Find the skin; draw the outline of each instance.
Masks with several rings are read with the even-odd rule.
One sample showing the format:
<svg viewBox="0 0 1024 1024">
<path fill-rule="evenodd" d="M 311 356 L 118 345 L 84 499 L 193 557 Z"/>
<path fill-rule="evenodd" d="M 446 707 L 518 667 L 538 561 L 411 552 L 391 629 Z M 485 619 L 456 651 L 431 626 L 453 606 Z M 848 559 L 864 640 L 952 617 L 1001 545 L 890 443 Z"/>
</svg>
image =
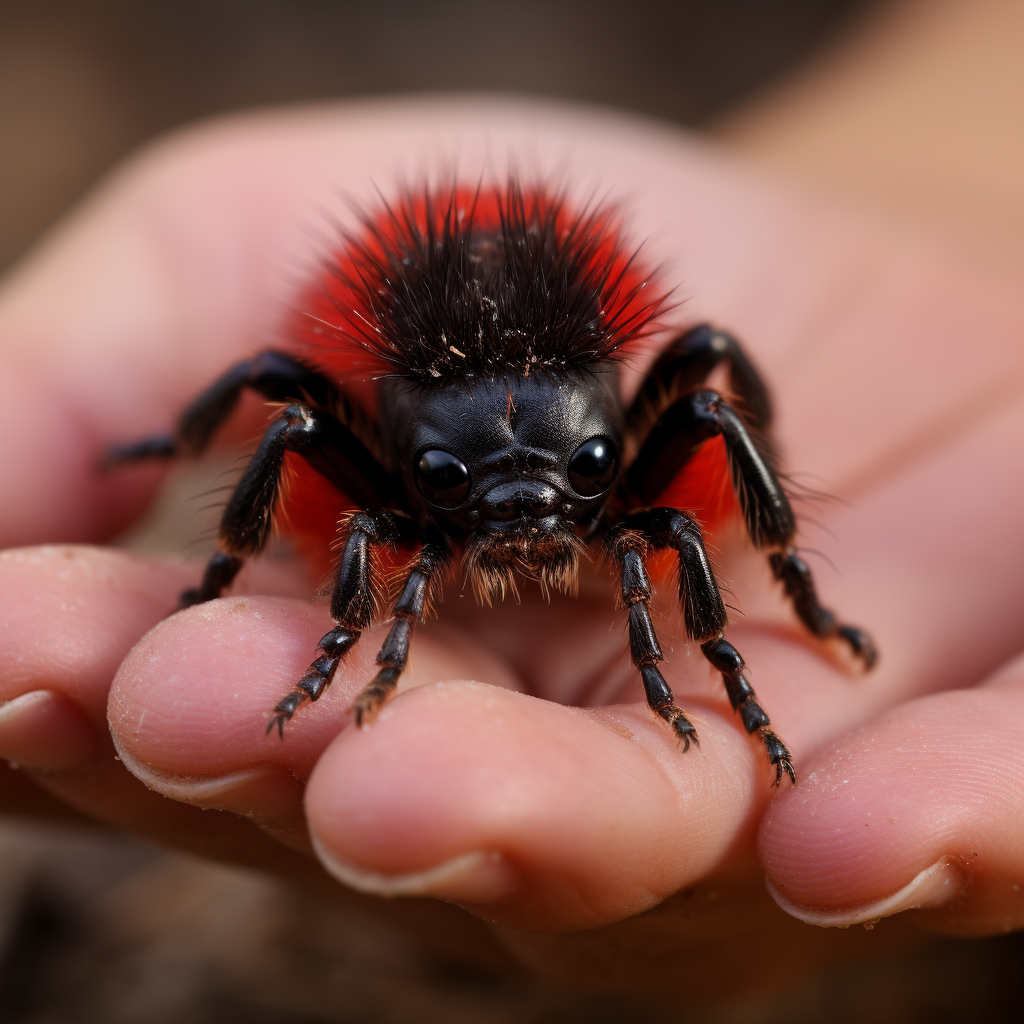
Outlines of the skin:
<svg viewBox="0 0 1024 1024">
<path fill-rule="evenodd" d="M 207 126 L 166 141 L 135 159 L 13 274 L 0 296 L 6 494 L 0 528 L 9 543 L 77 542 L 11 551 L 1 556 L 0 753 L 23 766 L 4 780 L 4 799 L 30 801 L 33 785 L 89 817 L 345 894 L 351 887 L 403 898 L 350 897 L 442 941 L 576 983 L 685 989 L 691 999 L 779 984 L 822 965 L 913 941 L 918 928 L 983 934 L 1022 924 L 1024 906 L 1008 896 L 1024 871 L 1016 832 L 1024 803 L 1019 721 L 1024 669 L 1001 669 L 1020 651 L 1024 547 L 1017 516 L 1024 485 L 1015 443 L 1024 430 L 1024 303 L 1012 287 L 865 215 L 785 191 L 680 135 L 610 115 L 482 100 L 476 103 L 384 103 L 260 115 Z M 318 705 L 295 716 L 282 743 L 262 732 L 270 708 L 295 682 L 330 622 L 302 570 L 249 570 L 228 598 L 173 614 L 177 592 L 198 579 L 199 565 L 87 546 L 111 537 L 146 506 L 162 471 L 150 466 L 101 480 L 91 470 L 105 443 L 159 431 L 201 386 L 270 336 L 291 284 L 281 268 L 308 249 L 309 213 L 345 189 L 361 196 L 441 140 L 468 175 L 528 151 L 542 168 L 565 161 L 628 202 L 630 232 L 682 287 L 677 326 L 710 317 L 743 337 L 774 387 L 780 444 L 797 479 L 842 499 L 811 506 L 802 538 L 840 567 L 814 559 L 823 600 L 875 634 L 883 659 L 870 677 L 854 678 L 839 650 L 808 639 L 740 532 L 715 537 L 715 555 L 736 611 L 727 635 L 746 657 L 760 700 L 793 753 L 800 786 L 775 793 L 762 750 L 745 734 L 699 651 L 687 647 L 669 584 L 655 606 L 667 680 L 697 724 L 701 746 L 686 753 L 642 702 L 608 572 L 585 574 L 579 600 L 544 603 L 526 586 L 522 604 L 479 609 L 453 585 L 437 619 L 418 631 L 401 691 L 367 730 L 350 729 L 349 703 L 368 678 L 385 627 L 369 630 Z M 910 910 L 873 930 L 821 931 L 773 903 L 761 872 L 792 913 L 836 918 L 884 899 L 947 858 L 926 898 L 948 897 L 941 909 Z M 253 402 L 241 413 L 235 434 L 254 433 L 265 414 Z M 625 387 L 634 391 L 654 348 L 626 368 Z"/>
<path fill-rule="evenodd" d="M 765 168 L 803 185 L 869 201 L 881 214 L 970 264 L 1000 291 L 1017 289 L 1024 260 L 1024 138 L 1012 128 L 1024 113 L 1024 70 L 1014 45 L 1024 27 L 1024 9 L 1012 0 L 902 0 L 878 6 L 809 64 L 726 119 L 716 130 L 717 138 Z M 1016 658 L 971 689 L 909 703 L 820 751 L 799 797 L 791 794 L 773 805 L 762 826 L 758 849 L 782 905 L 820 923 L 848 923 L 879 911 L 878 898 L 889 896 L 888 913 L 915 902 L 950 898 L 946 906 L 917 916 L 922 926 L 953 934 L 984 935 L 1020 928 L 1020 731 L 1015 725 L 1023 664 Z M 968 474 L 1007 475 L 1014 504 L 1020 500 L 1019 445 L 1009 445 L 1002 465 L 975 465 Z M 1020 558 L 1011 547 L 989 581 L 1019 572 Z M 1021 380 L 1017 371 L 1004 382 L 1007 408 L 1019 399 Z M 901 890 L 916 864 L 921 870 L 915 892 Z M 962 482 L 954 494 L 984 498 Z M 984 399 L 994 408 L 1004 401 L 996 390 Z M 1024 647 L 1017 601 L 1017 649 Z M 970 512 L 965 529 L 971 537 L 975 519 Z M 963 882 L 964 897 L 948 897 Z"/>
</svg>

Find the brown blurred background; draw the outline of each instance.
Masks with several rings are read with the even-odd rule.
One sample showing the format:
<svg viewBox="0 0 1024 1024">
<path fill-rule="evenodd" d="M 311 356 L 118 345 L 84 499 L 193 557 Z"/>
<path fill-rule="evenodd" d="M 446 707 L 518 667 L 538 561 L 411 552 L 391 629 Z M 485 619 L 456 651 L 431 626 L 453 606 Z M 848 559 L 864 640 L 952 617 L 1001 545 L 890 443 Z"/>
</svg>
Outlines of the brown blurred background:
<svg viewBox="0 0 1024 1024">
<path fill-rule="evenodd" d="M 118 159 L 164 130 L 204 117 L 256 105 L 407 91 L 496 90 L 557 96 L 624 108 L 700 129 L 714 123 L 734 146 L 788 170 L 771 102 L 754 124 L 744 117 L 788 75 L 796 76 L 875 15 L 864 0 L 594 0 L 590 3 L 529 0 L 346 3 L 323 0 L 152 0 L 146 3 L 116 1 L 0 0 L 0 270 L 9 266 Z M 344 915 L 262 878 L 157 851 L 130 838 L 11 819 L 0 823 L 0 1021 L 15 1024 L 154 1022 L 471 1021 L 499 1022 L 689 1020 L 720 1024 L 829 1021 L 914 1022 L 1011 1019 L 1023 942 L 1016 937 L 972 943 L 927 941 L 918 951 L 835 972 L 780 994 L 716 1011 L 688 1012 L 637 996 L 595 997 L 437 959 L 378 922 Z M 843 148 L 851 133 L 840 131 L 831 150 L 816 149 L 819 180 L 841 184 L 855 161 Z M 872 179 L 862 143 L 856 184 L 877 199 L 900 198 L 890 173 Z M 920 201 L 912 162 L 907 163 L 907 194 Z M 1007 204 L 993 203 L 1002 223 Z M 954 208 L 942 194 L 934 207 Z"/>
<path fill-rule="evenodd" d="M 0 4 L 0 268 L 6 267 L 120 157 L 159 133 L 199 118 L 256 105 L 408 91 L 499 90 L 563 97 L 626 108 L 689 125 L 701 125 L 764 86 L 837 32 L 862 4 L 856 0 L 629 0 L 381 0 L 354 2 L 323 0 L 88 0 L 3 0 Z"/>
</svg>

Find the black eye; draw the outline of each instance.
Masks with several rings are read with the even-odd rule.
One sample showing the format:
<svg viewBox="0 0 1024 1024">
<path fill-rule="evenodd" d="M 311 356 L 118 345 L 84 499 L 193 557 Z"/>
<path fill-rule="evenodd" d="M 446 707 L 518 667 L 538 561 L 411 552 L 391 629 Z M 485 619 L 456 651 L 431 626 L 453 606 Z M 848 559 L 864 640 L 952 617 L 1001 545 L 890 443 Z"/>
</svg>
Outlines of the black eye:
<svg viewBox="0 0 1024 1024">
<path fill-rule="evenodd" d="M 468 469 L 458 458 L 442 450 L 429 450 L 421 456 L 416 468 L 416 483 L 421 494 L 431 503 L 444 508 L 455 508 L 466 500 L 470 487 L 470 478 Z"/>
<path fill-rule="evenodd" d="M 568 467 L 568 476 L 570 484 L 579 495 L 586 497 L 596 496 L 608 488 L 614 482 L 618 468 L 618 458 L 611 441 L 603 437 L 594 437 L 580 446 L 570 460 Z"/>
</svg>

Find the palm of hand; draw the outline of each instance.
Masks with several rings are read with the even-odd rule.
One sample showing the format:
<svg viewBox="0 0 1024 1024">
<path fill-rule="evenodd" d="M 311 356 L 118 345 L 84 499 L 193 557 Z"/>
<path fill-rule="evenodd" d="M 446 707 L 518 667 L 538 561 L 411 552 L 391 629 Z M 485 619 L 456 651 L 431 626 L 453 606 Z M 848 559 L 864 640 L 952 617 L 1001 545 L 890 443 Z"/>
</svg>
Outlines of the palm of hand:
<svg viewBox="0 0 1024 1024">
<path fill-rule="evenodd" d="M 46 769 L 38 781 L 88 814 L 151 833 L 167 842 L 311 878 L 310 839 L 334 872 L 365 888 L 436 896 L 470 906 L 518 956 L 548 973 L 624 981 L 687 976 L 714 992 L 768 940 L 787 943 L 800 970 L 868 941 L 863 933 L 824 933 L 790 919 L 767 898 L 754 847 L 771 793 L 763 755 L 744 733 L 700 655 L 688 652 L 668 587 L 660 606 L 666 677 L 698 725 L 702 747 L 686 754 L 641 702 L 608 583 L 595 576 L 580 601 L 478 610 L 451 587 L 440 619 L 419 632 L 403 692 L 368 730 L 343 729 L 352 697 L 370 676 L 378 635 L 366 636 L 319 705 L 297 717 L 284 744 L 263 736 L 267 710 L 296 678 L 328 622 L 325 610 L 296 597 L 233 596 L 161 622 L 197 569 L 99 551 L 28 551 L 4 558 L 4 699 L 47 691 L 21 718 L 21 761 Z M 565 133 L 636 201 L 636 232 L 686 261 L 680 272 L 696 314 L 725 322 L 748 341 L 773 384 L 787 465 L 852 503 L 814 511 L 825 530 L 803 532 L 839 565 L 840 577 L 820 573 L 824 600 L 875 633 L 883 659 L 873 675 L 854 680 L 807 639 L 771 584 L 761 556 L 725 537 L 718 562 L 738 608 L 728 635 L 744 654 L 762 702 L 796 757 L 801 786 L 775 803 L 762 830 L 762 856 L 777 886 L 799 903 L 831 905 L 800 877 L 816 878 L 838 907 L 880 899 L 933 861 L 928 844 L 902 842 L 902 859 L 869 848 L 870 865 L 836 856 L 825 866 L 800 804 L 834 808 L 836 787 L 892 763 L 887 749 L 862 744 L 856 759 L 813 757 L 835 738 L 894 709 L 908 743 L 922 720 L 941 730 L 944 711 L 899 706 L 923 694 L 974 684 L 1018 650 L 1021 575 L 1000 570 L 1020 554 L 1013 509 L 1021 488 L 1008 439 L 1021 436 L 1024 412 L 1012 384 L 1024 360 L 1011 340 L 1024 319 L 1019 302 L 884 229 L 771 192 L 693 148 L 614 121 L 573 124 L 557 113 L 540 116 L 540 146 L 556 149 Z M 395 162 L 439 130 L 421 112 L 394 112 L 259 121 L 152 159 L 10 285 L 0 312 L 27 382 L 47 377 L 91 429 L 70 440 L 72 415 L 11 475 L 26 482 L 7 534 L 17 536 L 23 505 L 44 509 L 20 536 L 108 534 L 153 484 L 141 476 L 101 489 L 87 473 L 101 442 L 166 424 L 176 404 L 251 345 L 262 286 L 318 189 L 391 175 Z M 168 802 L 145 790 L 115 761 L 105 738 L 109 694 L 110 725 L 121 756 L 151 788 L 195 805 L 233 810 L 254 824 Z M 123 261 L 144 265 L 145 300 L 120 324 Z M 454 137 L 473 131 L 479 111 L 438 107 L 431 115 Z M 46 303 L 61 279 L 92 296 L 85 313 Z M 511 141 L 537 112 L 487 112 Z M 196 222 L 206 194 L 216 214 L 216 246 Z M 761 956 L 745 975 L 751 985 L 776 975 L 777 962 Z M 241 194 L 228 193 L 241 165 L 263 169 Z M 253 593 L 299 593 L 292 584 L 251 579 Z M 231 279 L 256 230 L 256 269 Z M 60 486 L 74 490 L 79 515 L 50 500 Z M 39 397 L 22 386 L 7 409 L 13 417 Z M 455 928 L 452 908 L 429 903 L 438 921 Z M 65 459 L 43 463 L 48 441 Z M 106 375 L 81 374 L 102 357 Z M 408 901 L 409 914 L 423 923 L 423 905 Z M 913 781 L 894 787 L 913 804 Z M 139 209 L 150 217 L 139 238 Z"/>
</svg>

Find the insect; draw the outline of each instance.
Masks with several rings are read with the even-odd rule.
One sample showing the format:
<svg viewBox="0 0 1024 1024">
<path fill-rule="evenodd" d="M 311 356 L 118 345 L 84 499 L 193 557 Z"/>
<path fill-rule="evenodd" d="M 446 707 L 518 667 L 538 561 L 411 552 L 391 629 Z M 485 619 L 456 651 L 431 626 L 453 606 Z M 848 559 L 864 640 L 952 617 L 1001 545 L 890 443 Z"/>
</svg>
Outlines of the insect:
<svg viewBox="0 0 1024 1024">
<path fill-rule="evenodd" d="M 629 405 L 620 394 L 620 361 L 649 335 L 667 306 L 666 295 L 638 254 L 624 246 L 616 213 L 597 204 L 575 208 L 563 194 L 513 181 L 494 186 L 408 192 L 368 213 L 297 302 L 287 351 L 267 350 L 232 367 L 184 411 L 173 434 L 113 448 L 111 463 L 198 453 L 207 447 L 245 389 L 252 389 L 278 408 L 222 515 L 218 546 L 198 586 L 181 596 L 185 606 L 215 599 L 229 587 L 246 559 L 263 551 L 277 521 L 315 561 L 338 550 L 330 607 L 335 626 L 321 639 L 309 669 L 274 709 L 268 727 L 280 731 L 301 706 L 322 696 L 346 654 L 378 616 L 383 565 L 398 574 L 390 629 L 376 659 L 378 673 L 357 696 L 353 710 L 356 724 L 366 723 L 394 691 L 408 658 L 411 633 L 457 568 L 485 601 L 516 591 L 517 579 L 537 580 L 543 591 L 573 592 L 581 557 L 602 551 L 616 575 L 628 621 L 629 650 L 650 705 L 688 749 L 698 736 L 658 668 L 663 656 L 648 607 L 653 586 L 645 563 L 653 552 L 674 551 L 685 630 L 718 672 L 747 732 L 760 737 L 779 784 L 785 772 L 795 781 L 791 757 L 756 698 L 739 651 L 723 636 L 728 616 L 703 537 L 733 515 L 742 516 L 751 540 L 767 557 L 802 623 L 818 638 L 838 637 L 868 669 L 876 660 L 872 639 L 819 604 L 810 570 L 794 548 L 795 517 L 778 475 L 770 434 L 770 394 L 736 339 L 704 323 L 684 331 L 665 348 Z M 705 386 L 718 366 L 728 372 L 729 397 Z"/>
</svg>

